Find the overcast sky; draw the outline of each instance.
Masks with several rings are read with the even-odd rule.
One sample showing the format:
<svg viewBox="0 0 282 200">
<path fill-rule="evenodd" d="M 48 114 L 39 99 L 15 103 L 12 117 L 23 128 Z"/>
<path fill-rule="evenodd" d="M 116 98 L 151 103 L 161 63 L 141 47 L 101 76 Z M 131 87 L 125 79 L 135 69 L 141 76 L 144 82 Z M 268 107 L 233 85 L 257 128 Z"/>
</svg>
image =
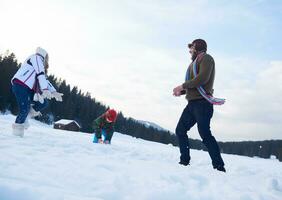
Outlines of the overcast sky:
<svg viewBox="0 0 282 200">
<path fill-rule="evenodd" d="M 208 53 L 214 57 L 216 64 L 215 96 L 227 98 L 227 103 L 222 106 L 214 106 L 215 112 L 211 124 L 212 132 L 219 141 L 227 141 L 277 139 L 282 139 L 282 55 L 282 44 L 281 40 L 282 30 L 282 1 L 278 0 L 227 1 L 189 0 L 122 1 L 82 0 L 76 2 L 55 0 L 44 1 L 34 0 L 0 0 L 0 18 L 1 22 L 0 41 L 0 53 L 4 53 L 8 49 L 16 54 L 19 62 L 23 62 L 27 56 L 33 53 L 37 46 L 41 46 L 49 52 L 50 58 L 50 73 L 65 80 L 73 86 L 77 86 L 85 92 L 89 91 L 93 97 L 111 107 L 123 112 L 125 116 L 154 122 L 165 128 L 174 132 L 177 123 L 182 111 L 187 103 L 184 97 L 177 98 L 172 96 L 172 88 L 184 82 L 185 71 L 191 60 L 186 44 L 197 38 L 204 38 L 208 44 Z M 188 134 L 192 138 L 199 138 L 196 127 Z"/>
</svg>

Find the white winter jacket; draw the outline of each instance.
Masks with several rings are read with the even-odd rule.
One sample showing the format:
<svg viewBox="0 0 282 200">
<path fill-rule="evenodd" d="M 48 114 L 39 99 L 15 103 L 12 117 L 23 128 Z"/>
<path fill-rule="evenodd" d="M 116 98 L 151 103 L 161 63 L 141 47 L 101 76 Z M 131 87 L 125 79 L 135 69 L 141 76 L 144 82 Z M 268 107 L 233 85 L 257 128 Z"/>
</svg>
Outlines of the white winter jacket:
<svg viewBox="0 0 282 200">
<path fill-rule="evenodd" d="M 56 91 L 56 90 L 53 86 L 47 79 L 45 73 L 44 64 L 44 60 L 42 56 L 37 54 L 33 54 L 26 59 L 14 76 L 11 81 L 13 82 L 14 79 L 17 79 L 27 86 L 31 89 L 33 89 L 36 82 L 36 78 L 37 78 L 39 83 L 40 89 L 41 91 L 45 90 L 49 90 L 52 92 Z"/>
</svg>

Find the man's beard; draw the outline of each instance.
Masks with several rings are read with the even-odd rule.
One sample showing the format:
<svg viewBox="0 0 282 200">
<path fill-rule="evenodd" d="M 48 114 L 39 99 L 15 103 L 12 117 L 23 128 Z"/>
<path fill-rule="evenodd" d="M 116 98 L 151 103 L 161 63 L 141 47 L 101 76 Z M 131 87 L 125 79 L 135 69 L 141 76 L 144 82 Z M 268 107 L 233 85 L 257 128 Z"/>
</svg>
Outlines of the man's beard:
<svg viewBox="0 0 282 200">
<path fill-rule="evenodd" d="M 196 51 L 195 53 L 193 53 L 191 57 L 192 61 L 194 61 L 196 59 L 197 55 Z"/>
</svg>

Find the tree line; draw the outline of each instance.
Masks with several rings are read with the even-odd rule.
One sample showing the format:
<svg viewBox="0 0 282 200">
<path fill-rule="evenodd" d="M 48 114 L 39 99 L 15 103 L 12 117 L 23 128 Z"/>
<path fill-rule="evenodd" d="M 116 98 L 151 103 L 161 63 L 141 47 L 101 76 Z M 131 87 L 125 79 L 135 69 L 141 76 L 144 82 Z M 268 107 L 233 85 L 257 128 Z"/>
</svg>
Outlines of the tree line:
<svg viewBox="0 0 282 200">
<path fill-rule="evenodd" d="M 82 132 L 93 133 L 92 122 L 95 119 L 106 111 L 109 107 L 101 103 L 91 96 L 89 92 L 84 93 L 76 87 L 71 87 L 65 80 L 58 78 L 53 75 L 49 75 L 48 79 L 58 91 L 64 94 L 63 98 L 63 102 L 58 102 L 51 100 L 48 107 L 37 120 L 50 124 L 61 119 L 70 119 L 75 120 L 80 124 Z M 134 119 L 124 117 L 123 113 L 119 112 L 115 127 L 117 132 L 135 137 L 151 141 L 178 146 L 177 136 L 168 131 L 160 130 L 151 127 L 147 127 Z M 275 155 L 282 162 L 282 140 L 270 140 L 268 141 L 255 141 L 233 142 L 219 142 L 219 145 L 223 153 L 242 155 L 251 157 L 255 156 L 264 158 L 268 158 L 272 155 Z M 11 90 L 11 79 L 21 65 L 17 60 L 15 54 L 7 52 L 3 55 L 0 55 L 0 111 L 3 112 L 9 111 L 15 115 L 18 113 L 18 108 L 15 97 Z M 207 150 L 200 140 L 193 139 L 189 139 L 190 145 L 192 149 Z"/>
<path fill-rule="evenodd" d="M 49 101 L 49 106 L 42 112 L 42 116 L 35 119 L 50 124 L 61 119 L 69 119 L 77 121 L 80 124 L 82 132 L 93 133 L 92 121 L 104 113 L 109 107 L 101 103 L 91 96 L 89 92 L 84 93 L 76 87 L 71 87 L 65 80 L 58 78 L 53 75 L 49 75 L 48 79 L 57 90 L 59 92 L 64 94 L 63 98 L 63 102 L 58 102 L 53 99 Z M 0 111 L 3 112 L 9 111 L 15 115 L 18 113 L 18 108 L 15 97 L 11 90 L 11 79 L 20 66 L 16 58 L 15 54 L 7 52 L 3 55 L 0 55 Z M 115 127 L 116 131 L 121 133 L 148 140 L 170 144 L 170 132 L 158 130 L 150 127 L 149 128 L 133 119 L 124 117 L 123 113 L 119 111 Z"/>
</svg>

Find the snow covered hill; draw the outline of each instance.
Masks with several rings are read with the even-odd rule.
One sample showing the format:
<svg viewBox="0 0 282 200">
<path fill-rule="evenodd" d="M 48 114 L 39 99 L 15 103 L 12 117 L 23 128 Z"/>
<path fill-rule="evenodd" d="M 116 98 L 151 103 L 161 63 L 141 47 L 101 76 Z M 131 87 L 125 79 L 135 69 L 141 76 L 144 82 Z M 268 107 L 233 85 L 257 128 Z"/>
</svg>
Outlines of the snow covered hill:
<svg viewBox="0 0 282 200">
<path fill-rule="evenodd" d="M 151 127 L 161 131 L 169 131 L 165 129 L 155 123 L 147 121 L 141 120 L 135 120 L 138 122 L 146 126 L 147 127 Z"/>
<path fill-rule="evenodd" d="M 207 152 L 191 150 L 192 161 L 190 166 L 186 167 L 177 164 L 179 153 L 176 147 L 146 141 L 115 133 L 111 145 L 92 144 L 92 135 L 89 134 L 56 130 L 49 126 L 33 120 L 31 122 L 31 126 L 24 138 L 15 137 L 11 133 L 11 125 L 15 117 L 11 115 L 0 115 L 0 200 L 87 200 L 110 199 L 117 200 L 121 199 L 130 200 L 134 199 L 163 200 L 244 200 L 282 200 L 282 163 L 276 160 L 244 157 L 223 154 L 227 170 L 226 174 L 212 169 L 210 160 Z"/>
</svg>

